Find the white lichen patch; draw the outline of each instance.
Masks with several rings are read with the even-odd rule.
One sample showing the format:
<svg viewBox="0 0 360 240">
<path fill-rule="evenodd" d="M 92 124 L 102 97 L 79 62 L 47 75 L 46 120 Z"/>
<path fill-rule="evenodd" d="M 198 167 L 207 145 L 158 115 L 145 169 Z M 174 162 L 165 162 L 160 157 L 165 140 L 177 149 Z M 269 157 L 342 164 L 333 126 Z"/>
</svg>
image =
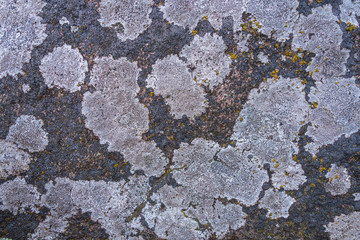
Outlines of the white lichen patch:
<svg viewBox="0 0 360 240">
<path fill-rule="evenodd" d="M 312 9 L 312 13 L 308 16 L 300 15 L 300 17 L 296 23 L 293 31 L 294 33 L 294 38 L 292 44 L 293 49 L 301 48 L 309 51 L 317 53 L 321 50 L 323 51 L 340 46 L 340 44 L 342 41 L 342 32 L 337 22 L 338 20 L 333 14 L 331 5 L 328 4 L 318 8 Z"/>
<path fill-rule="evenodd" d="M 289 196 L 283 191 L 276 191 L 272 189 L 268 189 L 265 193 L 264 197 L 258 202 L 260 202 L 259 207 L 268 210 L 267 215 L 269 218 L 273 219 L 282 218 L 280 217 L 286 218 L 289 216 L 289 212 L 288 212 L 291 206 L 295 201 L 295 199 Z"/>
<path fill-rule="evenodd" d="M 24 93 L 28 93 L 31 89 L 30 85 L 28 84 L 23 84 L 22 86 L 22 90 Z"/>
<path fill-rule="evenodd" d="M 280 77 L 275 81 L 270 79 L 261 83 L 258 89 L 254 89 L 250 91 L 248 103 L 252 106 L 259 112 L 270 115 L 292 126 L 301 127 L 301 122 L 307 119 L 310 106 L 306 101 L 305 98 L 304 86 L 299 79 L 292 79 Z"/>
<path fill-rule="evenodd" d="M 349 189 L 351 186 L 351 181 L 350 177 L 347 172 L 346 168 L 339 166 L 335 164 L 332 164 L 330 169 L 331 169 L 326 175 L 326 179 L 327 177 L 328 181 L 325 185 L 325 190 L 329 192 L 333 195 L 337 195 L 346 194 Z"/>
<path fill-rule="evenodd" d="M 31 115 L 22 115 L 18 117 L 14 125 L 9 128 L 9 132 L 7 136 L 6 140 L 14 143 L 20 148 L 28 150 L 30 152 L 37 152 L 45 150 L 48 143 L 48 134 L 42 128 L 43 124 L 43 120 L 37 119 Z"/>
<path fill-rule="evenodd" d="M 335 217 L 334 222 L 330 222 L 326 227 L 325 225 L 326 231 L 330 233 L 330 239 L 333 240 L 356 240 L 359 238 L 360 234 L 360 212 L 354 212 L 348 215 L 342 214 L 339 216 Z"/>
<path fill-rule="evenodd" d="M 34 186 L 26 183 L 25 178 L 17 177 L 14 179 L 6 182 L 0 185 L 0 210 L 7 210 L 11 211 L 15 215 L 22 212 L 27 209 L 33 211 L 37 212 L 37 206 L 39 203 L 40 195 Z"/>
<path fill-rule="evenodd" d="M 80 85 L 84 82 L 85 74 L 88 70 L 88 66 L 78 49 L 72 49 L 70 45 L 65 45 L 56 48 L 42 59 L 40 67 L 40 71 L 44 79 L 46 84 L 49 88 L 58 87 L 63 88 L 71 92 L 76 92 L 74 91 L 80 90 Z"/>
<path fill-rule="evenodd" d="M 137 218 L 129 222 L 127 220 L 131 215 L 137 206 L 146 201 L 146 194 L 150 189 L 147 183 L 148 179 L 142 175 L 137 177 L 130 177 L 129 182 L 122 181 L 118 182 L 92 181 L 75 181 L 65 178 L 56 178 L 55 181 L 46 184 L 47 193 L 41 197 L 41 201 L 39 202 L 39 206 L 45 206 L 50 209 L 50 213 L 44 221 L 40 223 L 32 236 L 33 239 L 56 239 L 58 235 L 64 231 L 68 225 L 67 219 L 74 215 L 80 210 L 83 212 L 90 212 L 92 221 L 98 221 L 110 236 L 111 239 L 118 239 L 122 237 L 126 238 L 135 233 L 142 227 Z M 19 200 L 20 203 L 25 200 Z"/>
<path fill-rule="evenodd" d="M 207 20 L 211 23 L 214 28 L 219 29 L 221 28 L 223 18 L 230 16 L 234 19 L 234 31 L 240 30 L 240 26 L 242 22 L 242 14 L 245 10 L 245 0 L 234 0 L 218 1 L 210 0 L 212 1 L 197 0 L 193 1 L 189 0 L 170 0 L 165 2 L 166 3 L 159 8 L 164 14 L 164 18 L 171 22 L 184 27 L 188 27 L 191 31 L 195 28 L 199 21 L 203 19 Z"/>
<path fill-rule="evenodd" d="M 330 78 L 323 81 L 316 81 L 316 88 L 313 87 L 309 95 L 310 101 L 314 103 L 314 107 L 311 111 L 310 118 L 312 125 L 308 127 L 307 135 L 311 137 L 313 141 L 305 146 L 307 150 L 314 155 L 316 154 L 318 148 L 324 145 L 332 143 L 337 139 L 343 135 L 348 137 L 359 129 L 360 123 L 360 115 L 359 111 L 360 107 L 360 89 L 356 86 L 354 78 L 347 79 L 345 78 Z"/>
<path fill-rule="evenodd" d="M 262 52 L 260 52 L 257 56 L 258 60 L 262 63 L 264 64 L 269 63 L 269 59 L 267 55 L 266 55 Z"/>
<path fill-rule="evenodd" d="M 33 48 L 41 43 L 46 37 L 45 30 L 46 26 L 41 22 L 42 18 L 38 16 L 40 14 L 42 7 L 46 4 L 40 0 L 23 0 L 19 1 L 9 0 L 9 1 L 0 1 L 0 78 L 1 78 L 7 75 L 15 75 L 21 72 L 23 64 L 29 61 L 31 56 L 30 55 Z"/>
<path fill-rule="evenodd" d="M 5 178 L 11 175 L 17 175 L 28 170 L 29 168 L 29 164 L 31 160 L 30 155 L 25 152 L 21 150 L 14 144 L 5 140 L 0 139 L 0 178 Z"/>
<path fill-rule="evenodd" d="M 279 164 L 279 167 L 275 168 L 274 172 L 272 175 L 272 183 L 275 189 L 278 189 L 283 188 L 286 190 L 298 190 L 300 185 L 306 182 L 307 178 L 305 175 L 301 165 L 294 162 L 287 164 Z"/>
<path fill-rule="evenodd" d="M 192 75 L 193 79 L 205 85 L 207 85 L 212 89 L 217 85 L 221 83 L 225 77 L 229 74 L 230 70 L 230 66 L 231 60 L 230 55 L 225 53 L 226 47 L 224 42 L 221 37 L 215 34 L 211 35 L 210 33 L 206 33 L 203 37 L 196 35 L 190 45 L 186 45 L 181 52 L 180 56 L 187 58 L 187 64 L 194 68 Z"/>
<path fill-rule="evenodd" d="M 98 10 L 101 18 L 98 20 L 102 26 L 106 27 L 110 27 L 116 30 L 118 38 L 124 41 L 128 39 L 134 40 L 136 38 L 151 24 L 151 19 L 148 17 L 152 9 L 153 1 L 149 0 L 125 0 L 119 1 L 107 0 L 103 0 L 100 2 L 100 6 Z"/>
<path fill-rule="evenodd" d="M 85 92 L 82 105 L 82 112 L 86 117 L 86 127 L 92 130 L 99 137 L 102 144 L 109 143 L 109 151 L 120 151 L 124 156 L 126 161 L 128 161 L 137 169 L 143 170 L 146 174 L 155 175 L 162 173 L 167 162 L 161 151 L 157 148 L 153 142 L 143 142 L 142 135 L 148 128 L 149 123 L 148 116 L 148 111 L 146 107 L 140 103 L 136 96 L 140 88 L 137 84 L 137 78 L 140 70 L 137 68 L 136 63 L 132 63 L 123 58 L 115 60 L 111 57 L 103 57 L 94 60 L 95 64 L 91 73 L 91 78 L 90 83 L 96 88 L 96 92 Z"/>
<path fill-rule="evenodd" d="M 174 188 L 169 186 L 165 186 L 158 190 L 152 197 L 154 204 L 149 203 L 143 211 L 143 215 L 150 227 L 154 227 L 156 233 L 161 237 L 173 239 L 197 239 L 207 237 L 215 233 L 217 237 L 221 237 L 230 229 L 236 229 L 245 224 L 245 219 L 246 215 L 242 210 L 241 205 L 227 204 L 225 205 L 215 199 L 220 197 L 230 199 L 236 199 L 247 205 L 255 204 L 258 199 L 263 183 L 268 180 L 267 172 L 259 166 L 256 162 L 246 159 L 241 159 L 235 149 L 228 148 L 223 150 L 215 157 L 220 148 L 216 143 L 202 139 L 194 139 L 191 144 L 183 143 L 179 149 L 175 150 L 173 159 L 174 165 L 173 177 L 179 186 Z M 198 230 L 200 225 L 208 226 L 207 230 L 203 231 Z"/>
<path fill-rule="evenodd" d="M 349 23 L 353 25 L 359 26 L 359 23 L 356 18 L 360 16 L 360 2 L 357 0 L 343 0 L 343 4 L 340 5 L 340 12 L 341 10 L 340 17 L 341 21 L 344 22 L 348 24 Z"/>
<path fill-rule="evenodd" d="M 70 23 L 67 18 L 63 16 L 59 21 L 60 25 L 69 24 Z"/>
<path fill-rule="evenodd" d="M 296 138 L 296 135 L 307 115 L 310 108 L 309 104 L 305 101 L 304 87 L 296 79 L 286 79 L 281 77 L 276 81 L 267 80 L 269 81 L 261 83 L 259 89 L 255 89 L 250 92 L 248 101 L 237 120 L 235 124 L 232 139 L 236 140 L 236 148 L 245 156 L 249 156 L 262 160 L 258 163 L 262 166 L 266 163 L 270 164 L 271 168 L 274 172 L 273 179 L 276 188 L 292 189 L 296 189 L 307 180 L 300 165 L 293 161 L 293 156 L 298 150 L 297 145 L 293 142 Z"/>
<path fill-rule="evenodd" d="M 218 197 L 225 197 L 229 199 L 238 199 L 242 204 L 251 205 L 256 202 L 261 190 L 262 184 L 268 180 L 268 176 L 266 172 L 255 159 L 242 158 L 241 153 L 232 148 L 223 149 L 217 154 L 218 160 L 213 157 L 219 148 L 215 143 L 196 138 L 191 145 L 182 144 L 180 150 L 175 150 L 173 159 L 176 164 L 185 167 L 181 170 L 174 172 L 174 177 L 179 184 L 186 186 L 193 191 L 207 196 Z"/>
<path fill-rule="evenodd" d="M 360 193 L 355 193 L 353 194 L 354 198 L 354 201 L 360 201 Z"/>
<path fill-rule="evenodd" d="M 215 233 L 217 237 L 223 237 L 226 232 L 230 229 L 237 229 L 245 224 L 245 220 L 246 214 L 242 211 L 242 207 L 238 205 L 230 204 L 225 205 L 210 196 L 205 196 L 194 191 L 190 191 L 187 187 L 180 186 L 175 188 L 166 185 L 160 189 L 151 198 L 157 203 L 154 205 L 148 204 L 144 210 L 144 216 L 150 227 L 154 228 L 159 237 L 170 239 L 201 239 L 206 238 Z M 206 230 L 200 231 L 199 224 L 208 226 Z"/>
<path fill-rule="evenodd" d="M 347 60 L 349 57 L 349 50 L 345 49 L 340 49 L 340 46 L 338 46 L 324 51 L 316 51 L 316 56 L 312 60 L 311 64 L 305 69 L 310 73 L 311 73 L 313 78 L 318 81 L 328 78 L 341 77 L 345 75 L 347 70 L 346 66 Z"/>
<path fill-rule="evenodd" d="M 191 118 L 202 113 L 204 111 L 207 104 L 205 103 L 206 99 L 203 89 L 198 82 L 194 81 L 185 63 L 177 57 L 173 55 L 156 62 L 153 66 L 152 74 L 147 78 L 147 86 L 153 88 L 155 93 L 162 95 L 165 101 L 171 108 L 171 113 L 175 115 L 175 118 L 181 118 L 185 115 Z"/>
<path fill-rule="evenodd" d="M 251 13 L 254 18 L 260 23 L 261 27 L 259 31 L 269 36 L 272 36 L 279 41 L 283 41 L 289 38 L 289 36 L 292 32 L 294 24 L 299 15 L 296 9 L 298 6 L 298 1 L 279 0 L 275 1 L 269 0 L 253 0 L 247 2 L 247 12 Z"/>
<path fill-rule="evenodd" d="M 236 34 L 235 36 L 234 34 L 234 39 L 237 44 L 237 50 L 242 51 L 240 52 L 245 52 L 249 51 L 248 44 L 248 42 L 250 35 L 245 36 L 245 35 L 240 34 Z"/>
</svg>

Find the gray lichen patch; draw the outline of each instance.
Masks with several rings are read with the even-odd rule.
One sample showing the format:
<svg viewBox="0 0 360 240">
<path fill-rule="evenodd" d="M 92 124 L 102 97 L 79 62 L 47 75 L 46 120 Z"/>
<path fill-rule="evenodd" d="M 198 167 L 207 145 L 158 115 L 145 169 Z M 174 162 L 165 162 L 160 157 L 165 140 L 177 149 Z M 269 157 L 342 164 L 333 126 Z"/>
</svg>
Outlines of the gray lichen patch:
<svg viewBox="0 0 360 240">
<path fill-rule="evenodd" d="M 82 112 L 86 117 L 86 127 L 94 131 L 95 135 L 99 136 L 101 144 L 109 143 L 109 151 L 120 151 L 124 156 L 125 160 L 130 162 L 133 166 L 134 170 L 139 169 L 143 170 L 146 174 L 155 175 L 163 173 L 167 161 L 161 152 L 153 142 L 143 142 L 142 135 L 148 128 L 149 123 L 148 116 L 148 109 L 140 103 L 136 96 L 140 88 L 137 84 L 138 75 L 140 70 L 137 68 L 136 63 L 132 63 L 123 58 L 115 60 L 111 57 L 103 57 L 94 60 L 95 64 L 91 73 L 91 78 L 90 83 L 96 88 L 96 92 L 86 92 L 82 104 Z"/>
<path fill-rule="evenodd" d="M 342 135 L 348 136 L 358 130 L 360 122 L 360 117 L 359 112 L 355 110 L 360 108 L 360 89 L 356 86 L 354 78 L 346 79 L 348 78 L 331 78 L 324 81 L 318 81 L 316 85 L 316 89 L 312 89 L 311 94 L 309 94 L 310 100 L 313 104 L 313 109 L 311 110 L 310 119 L 312 124 L 308 129 L 307 135 L 311 137 L 313 141 L 306 145 L 306 149 L 314 155 L 319 147 L 326 144 L 332 143 Z"/>
<path fill-rule="evenodd" d="M 334 221 L 330 223 L 326 226 L 326 231 L 330 233 L 330 239 L 333 240 L 339 240 L 343 239 L 350 240 L 354 240 L 358 239 L 358 236 L 360 236 L 360 212 L 354 212 L 348 215 L 342 214 L 339 216 L 335 217 Z"/>
<path fill-rule="evenodd" d="M 49 88 L 56 87 L 64 88 L 70 92 L 74 92 L 80 89 L 80 85 L 84 82 L 85 76 L 85 72 L 89 71 L 87 63 L 83 58 L 78 49 L 72 49 L 70 45 L 65 45 L 55 48 L 54 50 L 43 58 L 41 62 L 40 69 L 41 73 L 44 78 L 45 82 Z"/>
<path fill-rule="evenodd" d="M 260 201 L 259 208 L 263 208 L 268 210 L 267 215 L 269 217 L 273 219 L 279 218 L 281 217 L 286 218 L 289 216 L 289 212 L 288 212 L 291 206 L 295 201 L 296 200 L 289 196 L 283 191 L 275 191 L 272 189 L 270 189 L 266 191 L 264 196 Z"/>
<path fill-rule="evenodd" d="M 11 175 L 17 175 L 29 169 L 29 164 L 31 160 L 31 158 L 29 154 L 21 150 L 14 144 L 5 140 L 0 140 L 0 178 L 6 178 Z"/>
<path fill-rule="evenodd" d="M 114 28 L 117 34 L 118 38 L 124 41 L 128 39 L 134 40 L 136 38 L 151 24 L 151 19 L 148 17 L 151 12 L 153 1 L 149 0 L 134 0 L 136 1 L 129 0 L 121 1 L 103 0 L 100 2 L 100 6 L 98 10 L 101 17 L 98 21 L 99 21 L 102 26 Z"/>
<path fill-rule="evenodd" d="M 10 0 L 12 1 L 1 1 L 0 4 L 0 78 L 1 78 L 7 75 L 15 75 L 21 72 L 22 65 L 30 60 L 30 55 L 33 48 L 38 45 L 46 38 L 45 29 L 45 25 L 41 23 L 42 19 L 39 15 L 42 8 L 45 4 L 42 0 L 16 1 Z"/>
<path fill-rule="evenodd" d="M 214 28 L 219 29 L 221 28 L 223 18 L 230 16 L 234 19 L 234 27 L 236 30 L 240 30 L 241 17 L 243 12 L 245 11 L 245 0 L 225 1 L 220 2 L 218 1 L 208 1 L 198 0 L 194 1 L 188 0 L 170 0 L 165 2 L 165 4 L 159 7 L 164 13 L 164 18 L 169 21 L 184 27 L 189 27 L 191 31 L 194 29 L 200 20 L 207 20 L 211 23 Z"/>
<path fill-rule="evenodd" d="M 360 15 L 360 2 L 355 0 L 356 1 L 350 0 L 343 0 L 343 4 L 340 5 L 340 12 L 341 10 L 340 17 L 341 21 L 346 23 L 348 24 L 349 23 L 353 25 L 359 26 L 359 23 L 357 19 Z"/>
<path fill-rule="evenodd" d="M 177 183 L 181 185 L 186 186 L 193 191 L 202 194 L 206 196 L 219 197 L 231 199 L 236 199 L 242 203 L 248 205 L 255 204 L 262 188 L 262 184 L 268 180 L 268 176 L 266 171 L 262 167 L 256 159 L 249 159 L 241 155 L 241 152 L 230 147 L 222 150 L 217 154 L 218 160 L 214 159 L 215 154 L 219 148 L 217 144 L 199 139 L 195 139 L 191 145 L 183 144 L 179 150 L 175 150 L 173 161 L 180 166 L 184 167 L 182 170 L 176 171 L 173 175 Z"/>
<path fill-rule="evenodd" d="M 347 171 L 343 166 L 339 166 L 335 164 L 331 164 L 331 170 L 325 175 L 329 182 L 325 184 L 325 189 L 333 195 L 337 195 L 346 194 L 349 189 L 351 186 L 351 181 Z"/>
<path fill-rule="evenodd" d="M 32 239 L 57 239 L 59 234 L 63 233 L 68 226 L 68 218 L 76 214 L 78 210 L 91 213 L 91 219 L 100 223 L 113 240 L 121 236 L 127 238 L 132 234 L 136 234 L 142 227 L 138 220 L 127 221 L 137 206 L 146 201 L 146 193 L 150 190 L 145 176 L 131 177 L 129 182 L 122 181 L 118 182 L 92 181 L 75 181 L 65 178 L 56 178 L 54 182 L 50 182 L 46 185 L 47 193 L 41 196 L 41 201 L 37 200 L 37 206 L 45 206 L 50 209 L 50 213 L 44 221 L 40 223 L 36 230 L 32 235 Z M 16 204 L 26 204 L 28 200 L 24 199 L 18 199 Z M 14 208 L 15 203 L 13 200 L 9 205 Z M 37 198 L 39 198 L 39 194 L 36 194 Z M 27 194 L 31 193 L 29 190 Z"/>
<path fill-rule="evenodd" d="M 289 38 L 289 36 L 292 32 L 294 24 L 298 16 L 296 9 L 298 5 L 297 1 L 280 0 L 276 1 L 268 0 L 255 0 L 247 2 L 247 12 L 252 14 L 255 19 L 258 20 L 261 27 L 259 31 L 265 34 L 274 38 L 279 41 L 284 41 Z"/>
<path fill-rule="evenodd" d="M 22 115 L 16 120 L 15 124 L 10 127 L 9 132 L 6 139 L 7 141 L 14 142 L 20 148 L 28 150 L 30 152 L 37 152 L 45 150 L 48 143 L 48 134 L 44 131 L 42 127 L 44 121 L 36 119 L 33 115 Z"/>
<path fill-rule="evenodd" d="M 229 74 L 230 70 L 230 66 L 231 60 L 230 55 L 225 54 L 226 46 L 221 37 L 215 34 L 211 35 L 210 33 L 206 33 L 203 37 L 196 35 L 190 45 L 186 45 L 181 52 L 179 56 L 185 57 L 190 68 L 194 68 L 192 76 L 194 80 L 199 82 L 206 86 L 208 85 L 211 90 L 217 85 L 223 82 L 223 79 Z"/>
<path fill-rule="evenodd" d="M 181 118 L 185 115 L 193 119 L 197 115 L 201 114 L 205 110 L 206 102 L 204 91 L 200 84 L 194 80 L 186 64 L 177 57 L 173 55 L 156 62 L 153 66 L 152 74 L 147 78 L 147 87 L 153 87 L 155 94 L 161 94 L 165 101 L 170 107 L 171 113 L 175 115 L 175 118 Z"/>
<path fill-rule="evenodd" d="M 294 49 L 300 48 L 311 51 L 316 53 L 321 50 L 323 51 L 339 46 L 342 41 L 342 31 L 337 23 L 338 19 L 332 14 L 332 8 L 329 4 L 321 7 L 315 8 L 309 16 L 300 15 L 300 17 L 296 23 L 293 30 L 294 34 L 294 38 L 292 44 Z"/>
<path fill-rule="evenodd" d="M 37 206 L 39 203 L 40 197 L 39 193 L 35 187 L 31 185 L 26 183 L 25 179 L 21 177 L 17 177 L 14 179 L 6 182 L 0 185 L 0 210 L 9 210 L 15 214 L 25 211 L 25 209 L 30 209 L 33 211 L 37 212 Z"/>
</svg>

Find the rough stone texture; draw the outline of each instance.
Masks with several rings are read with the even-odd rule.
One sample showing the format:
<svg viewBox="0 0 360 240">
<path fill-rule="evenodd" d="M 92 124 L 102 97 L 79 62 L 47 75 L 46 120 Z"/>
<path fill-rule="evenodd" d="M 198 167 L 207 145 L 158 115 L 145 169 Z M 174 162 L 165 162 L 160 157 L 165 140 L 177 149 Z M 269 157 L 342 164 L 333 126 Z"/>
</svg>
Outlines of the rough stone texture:
<svg viewBox="0 0 360 240">
<path fill-rule="evenodd" d="M 297 0 L 293 1 L 245 0 L 227 1 L 181 0 L 112 1 L 108 0 L 51 0 L 29 1 L 4 1 L 0 3 L 0 146 L 0 238 L 15 239 L 318 239 L 353 239 L 359 235 L 360 189 L 360 87 L 360 55 L 359 2 L 350 0 Z"/>
<path fill-rule="evenodd" d="M 45 82 L 50 88 L 55 86 L 69 90 L 71 93 L 80 89 L 80 85 L 84 82 L 85 74 L 88 70 L 87 62 L 83 58 L 78 49 L 72 49 L 70 45 L 65 45 L 61 47 L 57 47 L 54 51 L 47 55 L 43 58 L 41 63 L 40 68 L 41 73 L 44 78 Z M 58 64 L 53 64 L 55 62 Z"/>
</svg>

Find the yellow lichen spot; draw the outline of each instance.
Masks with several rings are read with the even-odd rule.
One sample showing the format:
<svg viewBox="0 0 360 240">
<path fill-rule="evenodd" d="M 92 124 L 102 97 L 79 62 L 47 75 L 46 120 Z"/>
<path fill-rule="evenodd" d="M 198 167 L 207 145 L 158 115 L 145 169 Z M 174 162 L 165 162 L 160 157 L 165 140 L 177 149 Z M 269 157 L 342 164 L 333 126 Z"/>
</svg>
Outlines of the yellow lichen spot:
<svg viewBox="0 0 360 240">
<path fill-rule="evenodd" d="M 197 77 L 195 75 L 194 80 L 196 83 L 197 81 Z"/>
<path fill-rule="evenodd" d="M 313 182 L 312 184 L 311 182 L 310 187 L 315 188 L 316 186 Z"/>
<path fill-rule="evenodd" d="M 333 179 L 332 177 L 331 179 L 330 177 L 329 182 L 332 183 Z"/>
<path fill-rule="evenodd" d="M 229 53 L 230 56 L 232 60 L 234 60 L 238 58 L 238 55 L 231 52 L 232 53 Z"/>
<path fill-rule="evenodd" d="M 115 168 L 119 166 L 119 164 L 115 164 L 114 167 Z"/>
<path fill-rule="evenodd" d="M 295 155 L 291 158 L 295 161 L 298 161 L 298 157 L 299 156 Z"/>
<path fill-rule="evenodd" d="M 127 165 L 128 163 L 129 162 L 124 162 L 124 165 Z"/>
<path fill-rule="evenodd" d="M 304 32 L 300 30 L 299 29 L 299 33 L 302 34 Z"/>
<path fill-rule="evenodd" d="M 299 57 L 295 52 L 295 54 L 292 59 L 293 60 L 291 61 L 295 63 L 299 58 Z"/>
<path fill-rule="evenodd" d="M 346 31 L 350 31 L 348 32 L 355 30 L 356 29 L 356 25 L 354 24 L 352 24 L 349 22 L 348 21 Z"/>
<path fill-rule="evenodd" d="M 243 118 L 241 116 L 239 120 L 242 121 L 243 121 Z"/>
<path fill-rule="evenodd" d="M 202 19 L 206 21 L 208 21 L 208 16 L 205 15 L 205 17 L 204 15 Z"/>
<path fill-rule="evenodd" d="M 256 22 L 256 24 L 257 28 L 261 28 L 262 27 L 260 23 L 258 22 Z"/>
<path fill-rule="evenodd" d="M 336 174 L 334 178 L 337 179 L 340 177 L 337 175 Z"/>
<path fill-rule="evenodd" d="M 318 104 L 318 101 L 312 103 L 313 108 L 317 108 Z"/>
<path fill-rule="evenodd" d="M 279 48 L 279 44 L 277 42 L 275 45 L 275 48 Z"/>
<path fill-rule="evenodd" d="M 315 69 L 315 72 L 319 72 L 319 70 L 317 69 Z"/>
<path fill-rule="evenodd" d="M 279 72 L 279 70 L 277 69 L 276 69 L 269 74 L 276 80 L 280 79 L 279 78 L 278 74 Z"/>
<path fill-rule="evenodd" d="M 169 139 L 174 140 L 174 137 L 172 136 L 169 137 L 171 138 Z"/>
<path fill-rule="evenodd" d="M 327 169 L 325 167 L 321 166 L 319 169 L 320 172 L 326 171 Z"/>
<path fill-rule="evenodd" d="M 303 60 L 301 61 L 300 62 L 301 67 L 302 66 L 306 64 L 307 64 L 307 62 Z"/>
<path fill-rule="evenodd" d="M 150 92 L 150 95 L 151 97 L 154 96 L 154 92 Z"/>
<path fill-rule="evenodd" d="M 198 32 L 197 30 L 193 30 L 192 33 L 194 36 L 199 33 Z"/>
<path fill-rule="evenodd" d="M 335 82 L 336 86 L 339 82 L 337 81 Z"/>
<path fill-rule="evenodd" d="M 276 160 L 277 159 L 273 158 L 272 162 L 276 162 Z"/>
<path fill-rule="evenodd" d="M 286 22 L 285 25 L 286 28 L 288 26 Z"/>
<path fill-rule="evenodd" d="M 170 22 L 167 21 L 166 24 L 169 25 L 170 25 Z"/>
<path fill-rule="evenodd" d="M 274 168 L 277 168 L 281 165 L 278 163 L 274 165 Z"/>
<path fill-rule="evenodd" d="M 215 75 L 219 75 L 219 71 L 217 69 L 215 73 L 217 74 Z"/>
</svg>

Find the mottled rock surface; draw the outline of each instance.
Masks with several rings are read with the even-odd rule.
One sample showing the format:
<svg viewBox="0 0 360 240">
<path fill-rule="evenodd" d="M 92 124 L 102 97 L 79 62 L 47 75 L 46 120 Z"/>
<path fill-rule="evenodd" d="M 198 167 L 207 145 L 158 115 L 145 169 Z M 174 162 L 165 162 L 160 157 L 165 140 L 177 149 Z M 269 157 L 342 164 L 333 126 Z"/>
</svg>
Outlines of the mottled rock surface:
<svg viewBox="0 0 360 240">
<path fill-rule="evenodd" d="M 359 239 L 360 230 L 360 2 L 356 0 L 224 0 L 76 0 L 6 0 L 0 2 L 0 239 L 7 239 L 298 239 Z"/>
</svg>

